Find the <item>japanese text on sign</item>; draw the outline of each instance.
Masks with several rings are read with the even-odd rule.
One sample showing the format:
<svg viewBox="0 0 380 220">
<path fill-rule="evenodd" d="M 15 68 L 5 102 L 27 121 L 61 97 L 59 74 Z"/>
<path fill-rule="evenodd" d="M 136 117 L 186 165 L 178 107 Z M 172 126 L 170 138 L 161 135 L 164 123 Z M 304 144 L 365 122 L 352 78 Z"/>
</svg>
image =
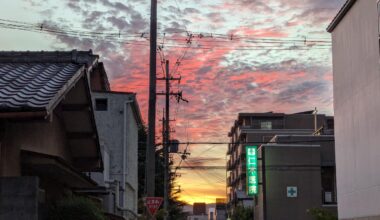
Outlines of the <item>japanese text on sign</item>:
<svg viewBox="0 0 380 220">
<path fill-rule="evenodd" d="M 246 156 L 247 184 L 247 195 L 249 196 L 253 196 L 258 194 L 258 173 L 257 166 L 258 168 L 257 159 L 257 146 L 246 146 Z"/>
</svg>

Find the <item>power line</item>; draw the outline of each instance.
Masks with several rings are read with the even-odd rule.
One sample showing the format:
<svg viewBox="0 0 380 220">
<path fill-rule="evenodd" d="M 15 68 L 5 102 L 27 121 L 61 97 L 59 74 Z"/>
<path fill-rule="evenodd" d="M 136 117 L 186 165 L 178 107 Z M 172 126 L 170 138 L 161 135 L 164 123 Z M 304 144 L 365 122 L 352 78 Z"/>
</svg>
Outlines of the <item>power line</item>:
<svg viewBox="0 0 380 220">
<path fill-rule="evenodd" d="M 303 38 L 305 39 L 295 38 L 271 38 L 255 37 L 244 35 L 226 35 L 211 33 L 209 35 L 198 33 L 200 34 L 195 34 L 186 30 L 186 41 L 184 38 L 172 37 L 166 37 L 166 33 L 164 33 L 162 39 L 164 44 L 165 40 L 175 41 L 175 43 L 167 44 L 166 47 L 179 48 L 184 48 L 184 54 L 177 61 L 181 61 L 186 54 L 188 49 L 203 50 L 209 50 L 213 49 L 222 50 L 299 50 L 322 49 L 330 49 L 331 41 L 318 40 Z M 40 33 L 46 33 L 61 36 L 90 39 L 96 41 L 106 41 L 129 44 L 136 46 L 149 46 L 149 44 L 145 43 L 149 38 L 146 32 L 130 34 L 119 31 L 100 32 L 98 31 L 86 31 L 60 27 L 42 23 L 42 24 L 22 22 L 18 21 L 4 19 L 0 19 L 0 28 L 12 29 Z M 256 44 L 255 46 L 247 45 L 228 46 L 217 44 L 222 43 L 232 42 L 235 40 L 241 40 L 246 43 Z M 194 43 L 193 39 L 197 39 L 198 46 L 191 45 Z M 213 43 L 215 44 L 201 45 L 202 41 L 204 43 Z M 187 43 L 177 42 L 179 41 L 183 41 Z"/>
<path fill-rule="evenodd" d="M 32 23 L 6 19 L 0 19 L 0 26 L 4 28 L 16 29 L 25 30 L 34 30 L 38 32 L 49 32 L 57 34 L 72 35 L 84 36 L 93 37 L 100 37 L 98 36 L 106 37 L 119 38 L 123 37 L 142 38 L 148 39 L 149 33 L 143 32 L 137 32 L 133 34 L 125 32 L 118 30 L 106 31 L 108 32 L 79 30 L 65 27 L 60 27 L 56 25 L 49 24 L 43 23 Z M 313 38 L 288 38 L 260 37 L 249 35 L 229 34 L 207 33 L 198 33 L 192 32 L 185 30 L 187 31 L 173 32 L 171 33 L 180 33 L 193 36 L 192 38 L 206 39 L 210 39 L 239 40 L 239 39 L 252 40 L 255 42 L 261 41 L 266 42 L 278 43 L 291 42 L 296 43 L 294 42 L 305 43 L 303 42 L 312 43 L 331 43 L 331 40 L 325 40 Z M 177 38 L 170 38 L 173 40 L 183 40 L 183 38 Z M 165 35 L 168 33 L 162 33 L 159 35 Z"/>
<path fill-rule="evenodd" d="M 184 145 L 182 144 L 191 145 L 229 145 L 227 144 L 235 145 L 244 144 L 242 145 L 253 144 L 279 144 L 277 145 L 286 144 L 293 144 L 312 143 L 318 143 L 333 142 L 336 140 L 332 138 L 328 140 L 309 140 L 295 141 L 291 141 L 271 142 L 258 142 L 260 141 L 252 142 L 217 142 L 207 141 L 201 142 L 203 141 L 197 142 L 180 142 L 175 144 L 177 144 Z M 163 143 L 158 143 L 158 145 L 161 145 Z"/>
<path fill-rule="evenodd" d="M 216 182 L 211 181 L 208 177 L 200 173 L 198 170 L 194 169 L 193 171 L 203 180 L 210 185 L 217 186 L 215 183 Z M 188 164 L 185 160 L 184 163 L 188 165 Z"/>
<path fill-rule="evenodd" d="M 179 169 L 185 169 L 196 170 L 194 169 L 201 170 L 216 170 L 221 169 L 225 170 L 226 168 L 226 166 L 206 166 L 202 165 L 200 166 L 183 166 Z"/>
</svg>

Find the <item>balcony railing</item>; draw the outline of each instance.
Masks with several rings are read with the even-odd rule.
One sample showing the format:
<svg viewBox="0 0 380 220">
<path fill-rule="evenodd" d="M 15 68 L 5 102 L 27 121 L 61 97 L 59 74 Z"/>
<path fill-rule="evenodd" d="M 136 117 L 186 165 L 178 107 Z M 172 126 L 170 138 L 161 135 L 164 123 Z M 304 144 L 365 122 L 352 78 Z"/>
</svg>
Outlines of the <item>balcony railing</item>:
<svg viewBox="0 0 380 220">
<path fill-rule="evenodd" d="M 232 185 L 231 182 L 231 176 L 230 176 L 228 177 L 227 178 L 227 185 L 228 187 Z"/>
<path fill-rule="evenodd" d="M 232 161 L 230 160 L 228 160 L 226 165 L 227 169 L 227 171 L 229 171 L 233 170 L 232 163 Z"/>
<path fill-rule="evenodd" d="M 227 155 L 231 155 L 232 151 L 232 144 L 230 143 L 228 144 Z"/>
</svg>

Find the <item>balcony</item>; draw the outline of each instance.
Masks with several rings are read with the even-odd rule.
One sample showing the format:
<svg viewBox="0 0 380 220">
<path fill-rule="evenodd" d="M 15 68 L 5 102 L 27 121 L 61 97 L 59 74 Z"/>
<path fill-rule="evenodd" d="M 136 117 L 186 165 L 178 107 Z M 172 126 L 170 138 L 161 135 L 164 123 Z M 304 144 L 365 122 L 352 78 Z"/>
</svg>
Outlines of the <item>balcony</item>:
<svg viewBox="0 0 380 220">
<path fill-rule="evenodd" d="M 242 172 L 238 174 L 238 179 L 245 179 L 246 177 L 246 173 L 244 172 Z"/>
<path fill-rule="evenodd" d="M 238 164 L 239 160 L 239 158 L 237 158 L 232 161 L 231 162 L 231 168 L 230 166 L 231 170 L 235 169 L 237 164 Z"/>
<path fill-rule="evenodd" d="M 233 169 L 232 166 L 231 160 L 228 160 L 226 165 L 227 169 L 227 171 L 231 171 Z"/>
<path fill-rule="evenodd" d="M 232 178 L 231 181 L 231 185 L 232 187 L 235 186 L 238 180 L 238 178 Z"/>
<path fill-rule="evenodd" d="M 232 151 L 232 144 L 230 143 L 228 144 L 227 155 L 231 155 Z"/>
<path fill-rule="evenodd" d="M 227 187 L 230 187 L 232 185 L 231 180 L 231 176 L 230 176 L 228 177 L 227 178 Z"/>
<path fill-rule="evenodd" d="M 246 169 L 245 162 L 243 165 L 243 163 L 239 165 L 238 169 L 238 173 L 239 175 L 242 174 L 246 174 Z"/>
</svg>

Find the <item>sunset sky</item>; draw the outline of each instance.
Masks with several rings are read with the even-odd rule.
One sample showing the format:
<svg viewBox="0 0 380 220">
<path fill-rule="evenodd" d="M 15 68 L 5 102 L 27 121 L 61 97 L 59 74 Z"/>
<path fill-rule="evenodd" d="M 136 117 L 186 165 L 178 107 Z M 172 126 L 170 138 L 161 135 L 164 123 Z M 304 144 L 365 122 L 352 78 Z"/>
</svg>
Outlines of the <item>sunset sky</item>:
<svg viewBox="0 0 380 220">
<path fill-rule="evenodd" d="M 171 114 L 176 121 L 170 126 L 176 131 L 172 136 L 182 142 L 193 141 L 228 141 L 227 134 L 239 112 L 266 112 L 270 111 L 290 113 L 311 110 L 317 107 L 321 113 L 333 115 L 332 105 L 333 101 L 330 37 L 325 29 L 345 0 L 179 0 L 160 0 L 158 4 L 158 44 L 163 47 L 157 57 L 163 56 L 171 62 L 171 69 L 176 71 L 174 77 L 182 77 L 181 85 L 173 84 L 172 91 L 182 90 L 185 98 L 190 102 L 177 104 L 173 98 Z M 92 49 L 95 54 L 99 54 L 104 63 L 113 90 L 136 92 L 144 120 L 147 121 L 148 82 L 149 58 L 149 0 L 14 0 L 2 2 L 0 9 L 0 24 L 9 20 L 29 23 L 44 27 L 81 32 L 94 31 L 101 33 L 117 33 L 113 38 L 58 35 L 52 33 L 15 30 L 1 28 L 0 41 L 2 50 L 87 50 Z M 181 177 L 177 181 L 182 190 L 180 198 L 190 203 L 197 202 L 214 203 L 216 197 L 225 197 L 226 193 L 225 182 L 226 174 L 225 170 L 180 170 Z M 220 145 L 189 145 L 190 157 L 181 165 L 225 165 L 226 146 Z M 159 118 L 162 114 L 163 97 L 158 97 L 157 114 Z M 158 59 L 157 74 L 162 77 L 162 69 Z M 159 82 L 157 91 L 161 91 L 165 88 Z M 179 157 L 175 155 L 176 160 L 174 166 L 178 165 Z M 180 65 L 174 65 L 179 58 Z M 157 127 L 162 126 L 158 120 Z M 182 151 L 187 146 L 181 146 Z M 191 39 L 188 34 L 193 34 Z M 190 39 L 191 44 L 186 43 Z"/>
</svg>

